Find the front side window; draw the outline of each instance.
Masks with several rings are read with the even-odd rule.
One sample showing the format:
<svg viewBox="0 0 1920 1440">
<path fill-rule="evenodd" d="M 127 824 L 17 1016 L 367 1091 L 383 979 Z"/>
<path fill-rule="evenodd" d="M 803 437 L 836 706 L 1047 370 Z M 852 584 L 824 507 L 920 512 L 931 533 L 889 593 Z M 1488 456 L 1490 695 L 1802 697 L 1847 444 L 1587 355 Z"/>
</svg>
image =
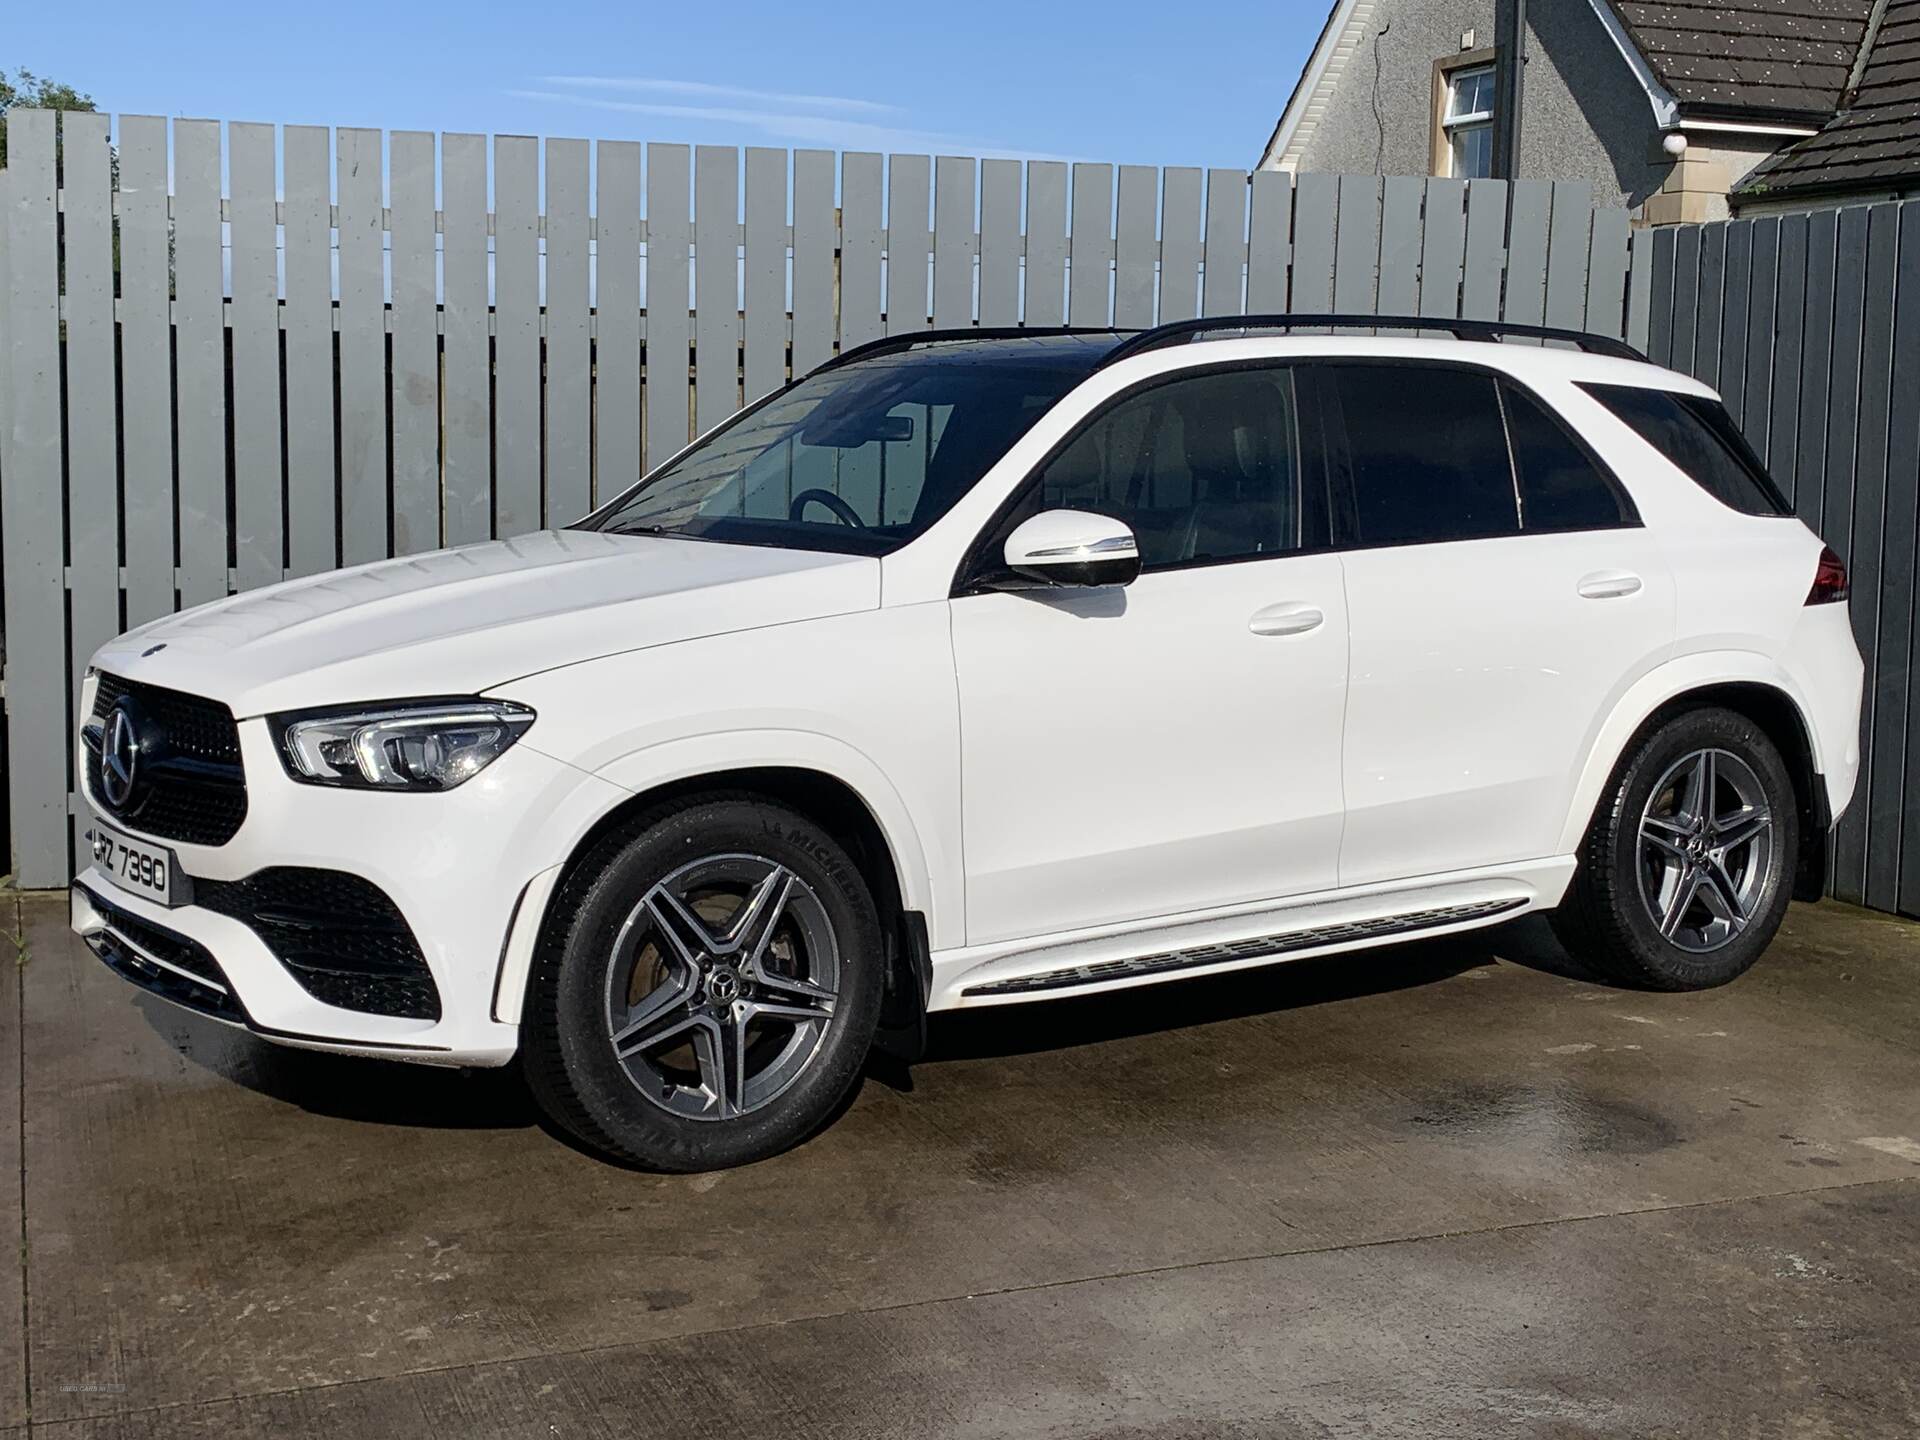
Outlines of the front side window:
<svg viewBox="0 0 1920 1440">
<path fill-rule="evenodd" d="M 1492 174 L 1493 132 L 1496 86 L 1496 67 L 1489 65 L 1454 70 L 1447 74 L 1445 104 L 1442 121 L 1448 175 L 1457 178 L 1486 178 Z"/>
<path fill-rule="evenodd" d="M 1103 352 L 1096 346 L 1012 342 L 995 345 L 962 343 L 883 355 L 816 373 L 726 426 L 586 521 L 582 527 L 620 533 L 664 534 L 734 543 L 885 554 L 908 542 L 937 521 L 1034 422 L 1091 372 Z"/>
<path fill-rule="evenodd" d="M 1119 519 L 1133 528 L 1145 570 L 1259 557 L 1299 549 L 1301 540 L 1299 443 L 1291 371 L 1279 367 L 1206 372 L 1177 378 L 1125 395 L 1097 416 L 1040 469 L 1019 515 L 1050 509 L 1085 510 Z"/>
<path fill-rule="evenodd" d="M 1344 433 L 1349 493 L 1342 542 L 1364 547 L 1478 539 L 1518 534 L 1520 527 L 1518 503 L 1496 379 L 1485 372 L 1439 366 L 1340 363 L 1319 370 L 1330 414 Z"/>
<path fill-rule="evenodd" d="M 1715 400 L 1656 389 L 1586 383 L 1580 387 L 1725 505 L 1750 515 L 1784 515 L 1792 512 L 1723 406 Z"/>
</svg>

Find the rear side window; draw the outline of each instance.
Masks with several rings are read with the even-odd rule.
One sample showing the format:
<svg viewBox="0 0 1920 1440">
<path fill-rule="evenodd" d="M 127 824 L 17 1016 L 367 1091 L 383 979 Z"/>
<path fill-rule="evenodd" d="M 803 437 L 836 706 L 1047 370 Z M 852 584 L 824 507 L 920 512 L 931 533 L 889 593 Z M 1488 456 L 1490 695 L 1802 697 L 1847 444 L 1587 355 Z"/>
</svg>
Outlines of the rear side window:
<svg viewBox="0 0 1920 1440">
<path fill-rule="evenodd" d="M 1637 515 L 1616 482 L 1536 399 L 1515 385 L 1502 388 L 1508 430 L 1521 497 L 1522 523 L 1528 533 L 1614 528 L 1637 523 Z"/>
<path fill-rule="evenodd" d="M 1726 506 L 1749 515 L 1785 515 L 1791 511 L 1721 404 L 1710 399 L 1647 388 L 1586 384 L 1582 388 Z"/>
<path fill-rule="evenodd" d="M 1351 496 L 1347 543 L 1364 547 L 1497 537 L 1520 533 L 1519 513 L 1497 383 L 1487 372 L 1427 366 L 1344 364 L 1319 369 L 1329 408 L 1346 434 Z"/>
</svg>

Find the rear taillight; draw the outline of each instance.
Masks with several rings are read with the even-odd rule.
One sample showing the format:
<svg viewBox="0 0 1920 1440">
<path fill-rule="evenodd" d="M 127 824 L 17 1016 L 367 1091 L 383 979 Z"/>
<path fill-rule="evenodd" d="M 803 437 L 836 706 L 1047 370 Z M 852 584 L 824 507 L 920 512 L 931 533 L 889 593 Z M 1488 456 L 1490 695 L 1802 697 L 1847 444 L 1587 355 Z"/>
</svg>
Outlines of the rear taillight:
<svg viewBox="0 0 1920 1440">
<path fill-rule="evenodd" d="M 1849 576 L 1844 563 L 1830 548 L 1824 548 L 1820 557 L 1813 583 L 1805 603 L 1809 606 L 1846 601 L 1850 592 Z"/>
</svg>

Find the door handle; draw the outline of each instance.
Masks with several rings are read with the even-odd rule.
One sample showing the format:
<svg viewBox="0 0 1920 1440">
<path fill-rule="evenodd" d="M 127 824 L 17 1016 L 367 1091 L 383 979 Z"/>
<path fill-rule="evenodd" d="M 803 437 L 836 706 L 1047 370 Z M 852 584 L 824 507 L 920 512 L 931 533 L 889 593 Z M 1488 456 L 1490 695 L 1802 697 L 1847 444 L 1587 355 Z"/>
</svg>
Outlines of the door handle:
<svg viewBox="0 0 1920 1440">
<path fill-rule="evenodd" d="M 1580 596 L 1591 599 L 1620 598 L 1634 595 L 1643 589 L 1643 581 L 1638 575 L 1624 571 L 1599 571 L 1583 577 L 1578 584 L 1577 591 Z"/>
<path fill-rule="evenodd" d="M 1264 636 L 1284 636 L 1300 634 L 1314 630 L 1324 623 L 1325 615 L 1318 607 L 1302 602 L 1283 602 L 1266 607 L 1256 612 L 1249 620 L 1249 628 L 1254 634 Z"/>
</svg>

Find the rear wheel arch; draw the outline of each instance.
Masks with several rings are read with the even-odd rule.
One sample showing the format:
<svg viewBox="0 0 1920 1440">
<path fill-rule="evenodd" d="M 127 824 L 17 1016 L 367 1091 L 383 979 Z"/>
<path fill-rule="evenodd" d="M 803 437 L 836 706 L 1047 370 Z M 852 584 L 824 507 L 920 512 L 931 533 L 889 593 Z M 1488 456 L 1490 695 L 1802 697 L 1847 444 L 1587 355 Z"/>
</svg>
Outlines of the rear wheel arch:
<svg viewBox="0 0 1920 1440">
<path fill-rule="evenodd" d="M 1599 768 L 1601 783 L 1585 799 L 1570 823 L 1571 844 L 1577 845 L 1591 824 L 1596 808 L 1617 765 L 1649 734 L 1691 709 L 1724 708 L 1746 717 L 1762 730 L 1780 753 L 1792 781 L 1800 824 L 1800 856 L 1792 887 L 1794 899 L 1817 899 L 1824 893 L 1828 834 L 1831 824 L 1825 786 L 1820 775 L 1811 727 L 1802 706 L 1781 686 L 1758 678 L 1695 683 L 1659 699 L 1612 747 Z"/>
</svg>

